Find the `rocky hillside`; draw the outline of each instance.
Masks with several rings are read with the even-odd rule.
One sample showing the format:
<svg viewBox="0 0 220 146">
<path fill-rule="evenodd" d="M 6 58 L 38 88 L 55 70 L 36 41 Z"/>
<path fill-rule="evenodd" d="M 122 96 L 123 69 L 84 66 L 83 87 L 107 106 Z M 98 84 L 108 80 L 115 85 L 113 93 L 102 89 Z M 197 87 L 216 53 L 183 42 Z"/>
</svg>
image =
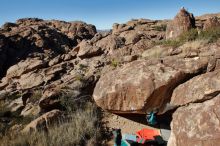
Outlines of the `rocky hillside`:
<svg viewBox="0 0 220 146">
<path fill-rule="evenodd" d="M 48 21 L 35 18 L 20 19 L 13 23 L 5 23 L 0 30 L 0 126 L 3 138 L 10 131 L 16 131 L 24 133 L 44 127 L 44 129 L 49 130 L 48 125 L 60 117 L 66 116 L 66 104 L 75 101 L 93 101 L 104 110 L 119 114 L 144 114 L 153 110 L 158 110 L 158 114 L 162 114 L 171 109 L 175 111 L 171 125 L 172 133 L 167 146 L 192 146 L 198 144 L 202 146 L 213 145 L 220 145 L 220 137 L 219 120 L 220 112 L 218 108 L 219 104 L 220 77 L 218 78 L 220 71 L 219 57 L 220 53 L 220 21 L 218 15 L 196 17 L 182 8 L 173 20 L 154 20 L 142 19 L 132 20 L 124 24 L 114 24 L 111 31 L 97 33 L 95 26 L 80 22 L 67 22 L 54 20 Z M 20 122 L 13 116 L 14 112 L 20 119 L 31 118 L 25 124 Z"/>
</svg>

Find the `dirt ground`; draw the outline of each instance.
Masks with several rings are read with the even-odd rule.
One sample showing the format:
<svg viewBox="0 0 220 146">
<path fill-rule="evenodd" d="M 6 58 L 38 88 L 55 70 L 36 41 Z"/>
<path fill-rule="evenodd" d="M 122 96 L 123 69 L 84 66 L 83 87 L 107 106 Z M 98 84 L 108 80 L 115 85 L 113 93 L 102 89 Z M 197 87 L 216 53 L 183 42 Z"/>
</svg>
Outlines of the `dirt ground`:
<svg viewBox="0 0 220 146">
<path fill-rule="evenodd" d="M 160 124 L 155 127 L 152 127 L 148 125 L 146 120 L 145 115 L 132 115 L 134 114 L 126 115 L 118 115 L 107 112 L 104 112 L 103 114 L 103 118 L 102 120 L 103 126 L 107 128 L 107 130 L 111 132 L 113 128 L 120 129 L 122 134 L 136 134 L 136 132 L 144 128 L 155 129 L 159 130 L 158 131 L 162 130 L 162 131 L 166 130 L 165 131 L 167 137 L 167 130 L 169 128 L 170 120 L 170 119 L 166 117 L 170 117 L 169 115 L 165 115 L 165 119 L 164 117 L 159 117 L 158 115 L 158 123 Z M 107 141 L 107 146 L 113 146 L 114 144 L 113 140 L 111 139 Z M 165 129 L 164 130 L 164 125 L 165 125 Z M 163 127 L 160 126 L 163 125 Z M 168 130 L 168 134 L 169 132 L 169 130 Z M 168 124 L 168 127 L 167 126 Z"/>
<path fill-rule="evenodd" d="M 121 129 L 122 134 L 134 134 L 138 131 L 144 128 L 155 129 L 160 129 L 148 126 L 144 115 L 118 115 L 106 112 L 104 112 L 103 122 L 105 127 L 107 127 L 108 131 L 111 131 L 112 127 L 113 128 Z M 113 146 L 114 144 L 112 139 L 107 142 L 107 145 L 109 146 Z"/>
</svg>

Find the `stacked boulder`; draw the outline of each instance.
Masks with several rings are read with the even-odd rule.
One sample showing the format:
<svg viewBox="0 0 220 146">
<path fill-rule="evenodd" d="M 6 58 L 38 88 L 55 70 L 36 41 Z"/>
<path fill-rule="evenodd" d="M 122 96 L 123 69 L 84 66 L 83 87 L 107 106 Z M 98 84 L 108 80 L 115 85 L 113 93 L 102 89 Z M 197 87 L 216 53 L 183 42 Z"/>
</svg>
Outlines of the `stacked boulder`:
<svg viewBox="0 0 220 146">
<path fill-rule="evenodd" d="M 166 31 L 166 39 L 174 39 L 181 35 L 182 33 L 187 31 L 193 28 L 195 28 L 195 19 L 192 13 L 190 13 L 183 8 L 182 8 L 172 21 L 168 24 Z"/>
</svg>

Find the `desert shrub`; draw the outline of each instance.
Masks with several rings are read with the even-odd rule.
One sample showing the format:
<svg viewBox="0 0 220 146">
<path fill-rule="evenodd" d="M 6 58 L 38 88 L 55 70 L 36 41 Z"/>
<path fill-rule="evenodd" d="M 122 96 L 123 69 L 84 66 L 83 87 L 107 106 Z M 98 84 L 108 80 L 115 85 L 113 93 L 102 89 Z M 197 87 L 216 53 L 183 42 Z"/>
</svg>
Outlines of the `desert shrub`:
<svg viewBox="0 0 220 146">
<path fill-rule="evenodd" d="M 149 58 L 147 59 L 152 58 L 158 58 L 163 57 L 168 55 L 168 48 L 159 46 L 154 46 L 156 47 L 152 47 L 152 48 L 147 50 L 142 53 L 142 57 L 145 58 Z"/>
<path fill-rule="evenodd" d="M 83 64 L 79 64 L 79 69 L 86 72 L 87 70 L 88 72 L 88 66 L 87 66 Z"/>
<path fill-rule="evenodd" d="M 116 59 L 112 59 L 114 60 L 111 60 L 111 66 L 116 67 L 120 64 L 119 63 Z"/>
<path fill-rule="evenodd" d="M 196 29 L 192 29 L 190 30 L 185 32 L 180 35 L 177 40 L 183 43 L 185 42 L 192 41 L 196 40 L 198 37 L 198 31 Z"/>
<path fill-rule="evenodd" d="M 75 77 L 76 80 L 79 81 L 83 81 L 84 79 L 83 75 L 81 74 L 77 74 Z"/>
<path fill-rule="evenodd" d="M 196 40 L 194 41 L 190 41 L 185 43 L 181 46 L 179 47 L 182 51 L 182 53 L 187 54 L 189 54 L 193 52 L 198 53 L 201 51 L 199 49 L 204 46 L 204 45 L 208 43 L 208 40 Z"/>
<path fill-rule="evenodd" d="M 198 39 L 203 40 L 207 40 L 211 43 L 212 43 L 216 41 L 220 38 L 220 27 L 214 27 L 216 28 L 211 28 L 207 30 L 203 31 L 200 32 L 198 36 Z"/>
<path fill-rule="evenodd" d="M 5 136 L 1 141 L 0 145 L 5 146 L 57 146 L 63 145 L 62 146 L 86 145 L 88 141 L 95 141 L 96 145 L 97 145 L 96 141 L 98 141 L 101 135 L 100 134 L 100 129 L 98 124 L 99 118 L 99 116 L 97 108 L 93 103 L 88 102 L 84 107 L 70 113 L 68 113 L 68 115 L 65 119 L 61 120 L 60 120 L 59 124 L 55 126 L 50 128 L 48 132 L 40 131 L 26 134 L 9 136 Z"/>
<path fill-rule="evenodd" d="M 181 46 L 183 44 L 178 40 L 161 40 L 163 41 L 155 42 L 155 45 L 159 45 L 168 46 L 175 47 L 173 48 Z"/>
<path fill-rule="evenodd" d="M 157 42 L 154 43 L 157 45 L 162 45 L 167 46 L 178 47 L 182 45 L 187 42 L 191 41 L 202 40 L 209 42 L 207 43 L 212 43 L 216 41 L 220 38 L 220 27 L 214 27 L 216 28 L 211 28 L 207 30 L 203 30 L 198 32 L 198 30 L 194 29 L 192 29 L 188 31 L 183 33 L 178 37 L 176 39 L 164 40 Z"/>
<path fill-rule="evenodd" d="M 160 24 L 162 25 L 158 25 L 154 27 L 155 30 L 160 31 L 166 31 L 167 25 L 165 24 Z"/>
<path fill-rule="evenodd" d="M 42 91 L 41 90 L 37 90 L 35 91 L 34 91 L 32 95 L 29 99 L 29 102 L 35 103 L 35 102 L 39 101 L 42 96 Z"/>
<path fill-rule="evenodd" d="M 63 108 L 64 106 L 64 111 L 67 112 L 73 112 L 79 109 L 83 109 L 85 108 L 84 106 L 88 103 L 86 102 L 90 102 L 91 98 L 91 96 L 89 95 L 80 95 L 80 92 L 77 90 L 70 90 L 66 89 L 68 90 L 63 90 L 62 93 L 59 98 L 60 103 Z"/>
</svg>

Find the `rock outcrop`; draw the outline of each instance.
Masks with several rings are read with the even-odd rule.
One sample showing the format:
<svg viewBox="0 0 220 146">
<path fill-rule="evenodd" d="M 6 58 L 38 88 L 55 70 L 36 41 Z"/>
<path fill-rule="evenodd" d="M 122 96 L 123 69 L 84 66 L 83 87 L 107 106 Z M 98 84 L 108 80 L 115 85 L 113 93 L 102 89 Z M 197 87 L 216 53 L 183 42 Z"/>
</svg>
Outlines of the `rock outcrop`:
<svg viewBox="0 0 220 146">
<path fill-rule="evenodd" d="M 182 8 L 172 21 L 167 25 L 166 34 L 166 39 L 171 39 L 176 38 L 182 34 L 182 33 L 187 31 L 193 28 L 195 28 L 195 19 L 193 15 L 194 14 L 192 14 L 188 12 L 183 8 Z"/>
<path fill-rule="evenodd" d="M 170 104 L 177 106 L 183 106 L 179 108 L 175 112 L 173 116 L 173 120 L 171 125 L 172 131 L 171 137 L 169 140 L 169 146 L 194 145 L 198 144 L 202 146 L 211 145 L 219 145 L 219 141 L 220 137 L 219 132 L 220 132 L 219 125 L 219 118 L 220 114 L 218 108 L 220 100 L 219 91 L 220 91 L 219 82 L 219 74 L 220 70 L 218 68 L 217 70 L 195 77 L 185 83 L 180 85 L 174 91 L 171 100 Z"/>
<path fill-rule="evenodd" d="M 220 125 L 219 118 L 220 114 L 219 107 L 220 101 L 220 97 L 219 95 L 214 98 L 210 100 L 206 101 L 202 103 L 197 103 L 191 104 L 187 106 L 178 108 L 176 112 L 173 114 L 173 118 L 171 126 L 172 131 L 171 136 L 168 143 L 168 146 L 194 146 L 198 145 L 201 146 L 216 145 L 216 146 L 220 144 L 220 140 L 219 142 L 220 136 Z"/>
<path fill-rule="evenodd" d="M 3 25 L 3 26 L 0 32 L 1 34 L 0 40 L 1 44 L 1 72 L 0 76 L 4 76 L 6 71 L 10 66 L 15 64 L 22 60 L 24 60 L 29 57 L 32 58 L 39 57 L 43 60 L 48 60 L 52 58 L 58 54 L 63 54 L 67 53 L 83 39 L 91 39 L 96 33 L 96 28 L 92 25 L 88 25 L 82 22 L 74 22 L 70 23 L 59 21 L 46 21 L 39 19 L 35 19 L 31 18 L 29 19 L 20 19 L 14 24 Z"/>
<path fill-rule="evenodd" d="M 182 84 L 175 89 L 172 96 L 171 100 L 171 104 L 177 106 L 181 106 L 186 105 L 190 103 L 196 103 L 208 100 L 212 98 L 213 98 L 220 93 L 220 71 L 218 68 L 218 70 L 211 72 L 198 76 L 197 76 L 183 84 Z"/>
<path fill-rule="evenodd" d="M 108 110 L 115 113 L 145 113 L 150 110 L 160 107 L 168 93 L 166 92 L 175 78 L 181 77 L 181 73 L 163 65 L 159 63 L 154 63 L 143 61 L 135 61 L 121 68 L 108 73 L 101 77 L 99 81 L 96 85 L 93 95 L 94 99 L 95 99 L 96 103 L 104 109 Z M 164 93 L 159 95 L 158 93 Z"/>
<path fill-rule="evenodd" d="M 208 18 L 205 22 L 203 28 L 205 30 L 212 28 L 219 27 L 220 27 L 220 19 L 217 18 L 219 17 L 210 17 L 212 18 Z"/>
</svg>

